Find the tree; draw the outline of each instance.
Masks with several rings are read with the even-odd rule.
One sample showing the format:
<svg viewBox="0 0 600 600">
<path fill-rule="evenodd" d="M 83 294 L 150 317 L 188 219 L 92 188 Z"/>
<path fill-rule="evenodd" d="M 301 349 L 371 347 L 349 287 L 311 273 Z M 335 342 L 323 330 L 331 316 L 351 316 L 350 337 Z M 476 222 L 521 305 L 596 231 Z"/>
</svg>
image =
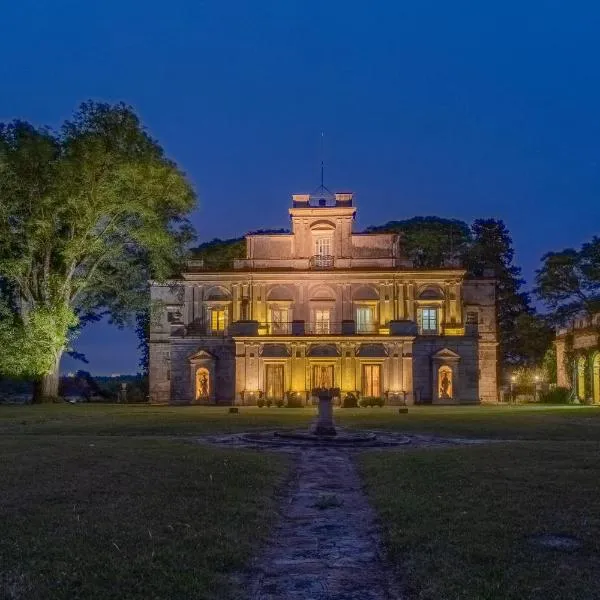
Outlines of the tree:
<svg viewBox="0 0 600 600">
<path fill-rule="evenodd" d="M 494 219 L 476 219 L 472 225 L 473 243 L 465 255 L 465 264 L 470 276 L 481 277 L 490 269 L 496 279 L 497 318 L 499 342 L 499 354 L 503 365 L 534 365 L 541 361 L 552 339 L 552 331 L 546 322 L 531 308 L 529 295 L 521 291 L 524 281 L 521 276 L 521 269 L 513 264 L 514 254 L 510 233 L 502 221 Z"/>
<path fill-rule="evenodd" d="M 397 233 L 401 235 L 401 245 L 403 252 L 413 263 L 416 268 L 435 268 L 442 267 L 447 261 L 461 256 L 467 251 L 471 238 L 471 233 L 467 224 L 459 220 L 429 216 L 427 217 L 415 217 L 407 220 L 397 221 L 391 221 L 381 226 L 374 226 L 367 228 L 366 232 Z"/>
<path fill-rule="evenodd" d="M 565 249 L 560 252 L 550 252 L 542 257 L 542 267 L 536 271 L 536 287 L 535 292 L 540 299 L 545 302 L 553 313 L 553 319 L 557 325 L 565 324 L 578 315 L 592 316 L 600 311 L 600 237 L 593 237 L 592 241 L 583 244 L 579 250 L 571 249 Z"/>
<path fill-rule="evenodd" d="M 72 119 L 55 132 L 20 121 L 0 125 L 0 278 L 8 283 L 10 293 L 5 295 L 0 316 L 0 343 L 8 349 L 0 363 L 0 370 L 9 375 L 29 375 L 38 379 L 36 398 L 57 395 L 60 360 L 82 319 L 108 311 L 115 322 L 122 323 L 147 306 L 148 279 L 160 280 L 173 275 L 193 234 L 186 217 L 195 205 L 195 194 L 183 174 L 148 134 L 130 107 L 89 102 L 82 104 Z"/>
</svg>

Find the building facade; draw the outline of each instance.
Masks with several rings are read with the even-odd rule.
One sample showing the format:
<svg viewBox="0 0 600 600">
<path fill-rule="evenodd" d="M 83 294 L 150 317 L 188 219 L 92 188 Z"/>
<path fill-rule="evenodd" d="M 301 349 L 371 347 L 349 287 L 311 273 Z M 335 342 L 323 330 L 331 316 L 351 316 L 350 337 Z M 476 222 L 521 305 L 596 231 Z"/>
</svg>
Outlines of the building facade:
<svg viewBox="0 0 600 600">
<path fill-rule="evenodd" d="M 569 327 L 558 329 L 555 342 L 557 365 L 557 382 L 558 386 L 570 388 L 577 399 L 584 403 L 600 403 L 600 313 L 594 316 L 576 319 Z"/>
<path fill-rule="evenodd" d="M 247 235 L 245 258 L 234 261 L 231 270 L 211 271 L 200 260 L 192 261 L 179 279 L 151 286 L 150 397 L 152 403 L 211 403 L 254 405 L 260 398 L 278 401 L 292 398 L 305 405 L 313 401 L 313 390 L 319 387 L 340 388 L 340 398 L 351 392 L 359 396 L 384 398 L 389 404 L 497 402 L 497 344 L 494 277 L 468 279 L 463 269 L 453 265 L 433 270 L 416 270 L 403 254 L 401 237 L 390 233 L 353 233 L 356 211 L 351 194 L 339 193 L 326 198 L 294 194 L 290 213 L 292 228 L 289 234 Z"/>
</svg>

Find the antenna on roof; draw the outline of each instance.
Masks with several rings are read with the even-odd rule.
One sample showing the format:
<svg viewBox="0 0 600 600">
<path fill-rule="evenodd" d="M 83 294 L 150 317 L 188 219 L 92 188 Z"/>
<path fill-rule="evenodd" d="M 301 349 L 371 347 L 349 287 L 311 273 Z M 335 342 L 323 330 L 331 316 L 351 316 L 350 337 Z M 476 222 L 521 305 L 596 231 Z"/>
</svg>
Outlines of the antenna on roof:
<svg viewBox="0 0 600 600">
<path fill-rule="evenodd" d="M 321 152 L 320 171 L 320 186 L 309 195 L 313 198 L 317 198 L 319 206 L 326 206 L 328 199 L 332 200 L 334 198 L 334 194 L 324 185 L 324 132 L 321 130 L 320 154 Z"/>
</svg>

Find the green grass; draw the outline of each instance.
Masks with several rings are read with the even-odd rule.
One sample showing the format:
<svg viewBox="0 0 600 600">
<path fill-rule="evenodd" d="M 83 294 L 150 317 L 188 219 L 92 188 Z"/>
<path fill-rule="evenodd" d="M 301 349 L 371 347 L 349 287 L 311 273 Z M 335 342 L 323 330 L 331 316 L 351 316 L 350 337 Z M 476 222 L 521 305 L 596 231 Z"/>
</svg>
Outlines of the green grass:
<svg viewBox="0 0 600 600">
<path fill-rule="evenodd" d="M 276 508 L 276 490 L 286 472 L 286 460 L 278 456 L 211 448 L 185 441 L 99 436 L 15 436 L 0 437 L 0 598 L 29 600 L 116 599 L 221 599 L 238 597 L 240 591 L 230 584 L 231 574 L 243 568 L 265 539 Z"/>
<path fill-rule="evenodd" d="M 58 404 L 33 406 L 0 406 L 0 434 L 40 434 L 59 433 L 63 435 L 126 435 L 167 436 L 190 435 L 280 427 L 307 427 L 315 415 L 315 408 L 300 409 L 240 407 L 240 414 L 229 414 L 226 407 L 121 405 Z M 600 407 L 568 406 L 544 406 L 527 405 L 518 407 L 495 406 L 456 406 L 412 407 L 408 414 L 401 415 L 391 407 L 359 409 L 337 409 L 334 414 L 337 424 L 348 427 L 396 430 L 409 432 L 485 438 L 567 440 L 600 440 Z"/>
<path fill-rule="evenodd" d="M 598 485 L 600 478 L 600 445 L 596 443 L 558 442 L 516 443 L 454 449 L 412 451 L 405 453 L 378 452 L 361 455 L 359 462 L 368 493 L 379 514 L 388 550 L 407 597 L 420 600 L 551 599 L 583 599 L 600 598 L 600 495 Z M 574 535 L 583 545 L 574 551 L 548 549 L 532 543 L 530 536 L 547 533 Z"/>
<path fill-rule="evenodd" d="M 308 426 L 315 414 L 315 409 L 240 408 L 240 414 L 229 414 L 226 407 L 157 407 L 142 405 L 56 405 L 0 407 L 0 597 L 23 600 L 232 598 L 241 591 L 231 584 L 231 574 L 243 568 L 265 540 L 273 519 L 277 489 L 287 474 L 288 460 L 276 455 L 212 448 L 196 444 L 193 436 L 264 428 Z M 350 428 L 380 429 L 518 441 L 466 448 L 370 453 L 359 458 L 367 488 L 380 514 L 389 549 L 409 596 L 420 599 L 495 599 L 600 598 L 600 585 L 593 576 L 600 569 L 600 408 L 521 406 L 517 407 L 414 407 L 405 416 L 390 408 L 335 410 L 336 422 Z M 583 547 L 571 553 L 539 548 L 528 542 L 528 536 L 543 532 L 569 533 L 580 539 Z"/>
</svg>

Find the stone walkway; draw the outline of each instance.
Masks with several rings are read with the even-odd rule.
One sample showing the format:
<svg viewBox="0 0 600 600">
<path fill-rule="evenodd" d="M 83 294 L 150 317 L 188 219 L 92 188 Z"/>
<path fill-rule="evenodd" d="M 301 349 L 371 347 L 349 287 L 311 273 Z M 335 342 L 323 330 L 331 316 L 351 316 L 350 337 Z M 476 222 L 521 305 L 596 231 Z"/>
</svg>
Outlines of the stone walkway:
<svg viewBox="0 0 600 600">
<path fill-rule="evenodd" d="M 398 597 L 392 591 L 389 578 L 380 557 L 379 538 L 372 510 L 362 490 L 360 481 L 351 460 L 352 453 L 340 449 L 307 448 L 295 454 L 297 465 L 296 472 L 281 510 L 281 520 L 266 548 L 253 566 L 249 574 L 249 599 L 254 600 L 390 600 Z"/>
</svg>

